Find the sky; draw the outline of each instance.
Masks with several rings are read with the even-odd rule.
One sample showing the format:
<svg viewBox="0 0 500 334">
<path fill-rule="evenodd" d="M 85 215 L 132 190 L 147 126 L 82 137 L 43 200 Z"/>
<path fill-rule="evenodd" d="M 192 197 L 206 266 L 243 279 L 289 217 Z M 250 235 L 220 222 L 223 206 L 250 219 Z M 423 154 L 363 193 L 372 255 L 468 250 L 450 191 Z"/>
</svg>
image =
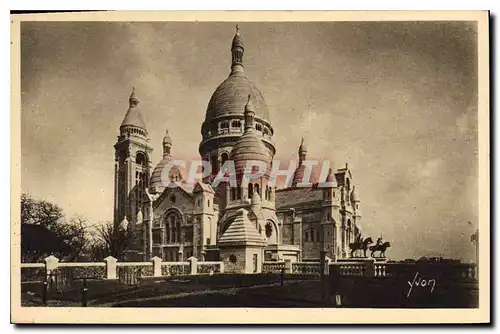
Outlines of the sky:
<svg viewBox="0 0 500 334">
<path fill-rule="evenodd" d="M 392 243 L 387 256 L 400 259 L 439 256 L 472 260 L 475 254 L 470 238 L 478 223 L 477 48 L 476 24 L 464 22 L 386 22 L 250 23 L 239 23 L 245 46 L 244 64 L 246 76 L 262 91 L 270 111 L 278 160 L 296 158 L 301 136 L 307 141 L 308 159 L 329 159 L 337 169 L 349 163 L 362 211 L 361 227 L 365 236 L 382 237 Z M 60 205 L 68 216 L 84 214 L 92 223 L 113 220 L 113 194 L 114 146 L 119 132 L 119 126 L 128 108 L 128 98 L 134 85 L 153 148 L 153 165 L 162 158 L 162 139 L 167 127 L 173 142 L 172 153 L 178 158 L 199 159 L 200 130 L 211 94 L 229 74 L 231 62 L 230 48 L 236 23 L 166 23 L 24 22 L 21 26 L 21 191 Z"/>
</svg>

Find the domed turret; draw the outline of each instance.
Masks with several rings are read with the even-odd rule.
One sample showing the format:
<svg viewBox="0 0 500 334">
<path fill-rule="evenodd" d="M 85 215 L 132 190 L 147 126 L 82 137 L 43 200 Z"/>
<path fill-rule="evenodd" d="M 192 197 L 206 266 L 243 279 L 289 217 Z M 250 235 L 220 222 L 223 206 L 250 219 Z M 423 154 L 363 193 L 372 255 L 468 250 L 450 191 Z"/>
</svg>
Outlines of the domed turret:
<svg viewBox="0 0 500 334">
<path fill-rule="evenodd" d="M 139 108 L 139 100 L 136 95 L 135 88 L 134 86 L 132 92 L 129 98 L 129 107 L 125 116 L 121 124 L 120 129 L 121 135 L 137 135 L 145 137 L 147 136 L 147 132 L 146 127 Z"/>
<path fill-rule="evenodd" d="M 251 95 L 248 95 L 248 99 L 245 108 L 245 133 L 238 139 L 233 148 L 230 159 L 234 161 L 236 170 L 242 170 L 245 168 L 248 161 L 260 161 L 269 164 L 271 159 L 269 152 L 254 127 L 254 119 L 255 111 L 251 99 Z"/>
<path fill-rule="evenodd" d="M 171 137 L 170 139 L 168 128 L 166 131 L 165 135 L 163 139 L 163 157 L 171 156 L 170 155 L 172 143 Z"/>
<path fill-rule="evenodd" d="M 173 161 L 171 154 L 172 141 L 169 134 L 168 129 L 166 129 L 165 135 L 163 139 L 163 158 L 157 165 L 154 169 L 151 175 L 150 183 L 151 193 L 161 193 L 170 182 L 182 182 L 184 178 L 182 174 L 180 169 L 176 166 L 171 166 L 167 172 L 167 165 Z"/>
</svg>

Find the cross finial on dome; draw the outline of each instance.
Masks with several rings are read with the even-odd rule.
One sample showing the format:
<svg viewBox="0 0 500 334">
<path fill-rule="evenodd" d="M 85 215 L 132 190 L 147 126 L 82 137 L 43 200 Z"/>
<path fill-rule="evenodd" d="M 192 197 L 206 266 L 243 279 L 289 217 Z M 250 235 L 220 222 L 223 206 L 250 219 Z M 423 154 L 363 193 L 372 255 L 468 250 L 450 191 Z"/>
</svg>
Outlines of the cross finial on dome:
<svg viewBox="0 0 500 334">
<path fill-rule="evenodd" d="M 236 26 L 236 34 L 239 34 L 239 27 L 237 23 Z"/>
</svg>

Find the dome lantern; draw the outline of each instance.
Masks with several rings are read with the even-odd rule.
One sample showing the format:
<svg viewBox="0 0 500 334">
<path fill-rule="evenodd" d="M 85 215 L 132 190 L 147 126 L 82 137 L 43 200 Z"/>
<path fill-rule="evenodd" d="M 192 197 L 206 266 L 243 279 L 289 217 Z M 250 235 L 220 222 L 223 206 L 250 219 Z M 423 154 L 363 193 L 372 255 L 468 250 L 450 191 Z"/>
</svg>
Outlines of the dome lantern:
<svg viewBox="0 0 500 334">
<path fill-rule="evenodd" d="M 240 34 L 238 25 L 236 25 L 236 32 L 232 42 L 231 53 L 232 53 L 232 57 L 231 74 L 242 73 L 243 73 L 243 59 L 244 49 L 243 40 L 241 34 Z"/>
</svg>

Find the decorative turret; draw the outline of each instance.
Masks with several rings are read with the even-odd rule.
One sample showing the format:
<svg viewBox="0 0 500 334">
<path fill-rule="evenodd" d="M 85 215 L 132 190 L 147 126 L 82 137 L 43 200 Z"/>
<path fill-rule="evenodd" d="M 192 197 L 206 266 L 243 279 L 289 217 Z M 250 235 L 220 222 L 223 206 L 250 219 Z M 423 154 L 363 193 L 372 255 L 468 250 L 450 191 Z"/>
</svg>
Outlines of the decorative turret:
<svg viewBox="0 0 500 334">
<path fill-rule="evenodd" d="M 167 128 L 166 131 L 165 135 L 163 139 L 163 158 L 169 157 L 171 153 L 172 141 L 169 135 L 169 132 Z"/>
<path fill-rule="evenodd" d="M 306 146 L 304 142 L 304 138 L 301 138 L 301 143 L 298 150 L 299 158 L 299 163 L 292 180 L 291 186 L 294 187 L 301 183 L 307 183 L 311 180 L 304 180 L 303 181 L 306 170 L 306 166 L 302 164 L 306 159 L 307 150 Z"/>
<path fill-rule="evenodd" d="M 299 147 L 298 154 L 299 152 L 299 166 L 301 165 L 304 160 L 305 162 L 307 152 L 307 148 L 304 142 L 304 138 L 301 138 L 301 143 Z"/>
<path fill-rule="evenodd" d="M 245 130 L 242 136 L 238 138 L 231 152 L 231 160 L 234 160 L 236 171 L 240 171 L 244 169 L 247 161 L 261 161 L 269 164 L 271 159 L 269 151 L 264 144 L 261 137 L 255 129 L 254 120 L 255 113 L 251 99 L 251 95 L 248 95 L 248 99 L 245 107 L 245 111 L 244 115 L 245 119 Z"/>
<path fill-rule="evenodd" d="M 355 186 L 354 185 L 350 195 L 350 201 L 354 203 L 359 202 L 360 202 L 360 201 L 357 194 L 355 190 Z"/>
<path fill-rule="evenodd" d="M 120 127 L 120 135 L 128 137 L 133 136 L 137 136 L 145 138 L 147 137 L 147 130 L 143 119 L 140 111 L 138 107 L 139 103 L 139 100 L 136 95 L 135 87 L 133 87 L 132 92 L 129 98 L 129 107 Z"/>
</svg>

